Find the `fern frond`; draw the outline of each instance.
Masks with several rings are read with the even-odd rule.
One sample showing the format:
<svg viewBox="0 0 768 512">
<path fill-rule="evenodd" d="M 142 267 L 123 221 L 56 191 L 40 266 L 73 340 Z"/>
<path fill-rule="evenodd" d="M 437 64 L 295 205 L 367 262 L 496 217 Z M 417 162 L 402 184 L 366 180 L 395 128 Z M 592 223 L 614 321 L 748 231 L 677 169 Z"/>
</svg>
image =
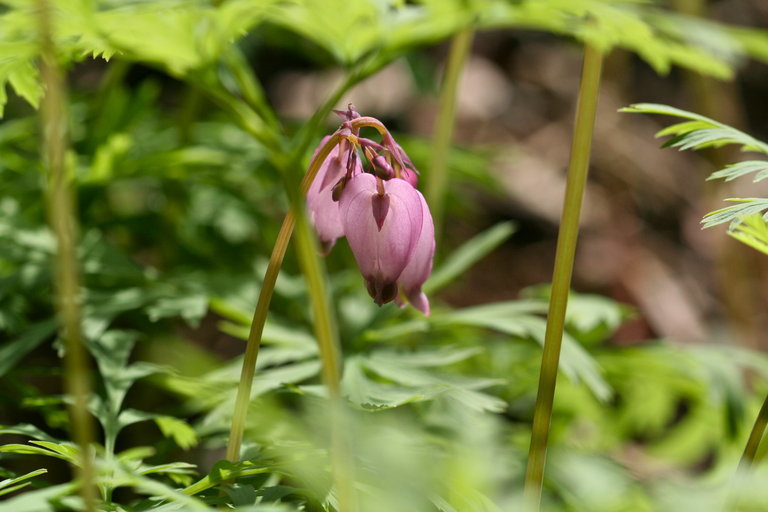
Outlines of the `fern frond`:
<svg viewBox="0 0 768 512">
<path fill-rule="evenodd" d="M 672 125 L 659 131 L 656 137 L 672 136 L 663 147 L 676 147 L 680 150 L 692 150 L 729 145 L 739 145 L 743 151 L 757 152 L 768 155 L 768 144 L 732 127 L 701 115 L 661 104 L 640 103 L 619 110 L 623 112 L 667 115 L 687 120 Z M 705 215 L 701 222 L 704 229 L 722 224 L 729 224 L 729 235 L 754 248 L 768 254 L 768 227 L 765 221 L 768 209 L 768 198 L 731 198 L 725 200 L 737 203 L 711 212 Z M 768 161 L 758 160 L 747 160 L 729 165 L 711 174 L 708 179 L 722 179 L 729 181 L 750 174 L 755 174 L 752 182 L 758 182 L 768 178 Z"/>
<path fill-rule="evenodd" d="M 729 198 L 725 201 L 740 203 L 716 210 L 705 215 L 702 221 L 703 227 L 707 228 L 726 223 L 731 223 L 731 228 L 734 229 L 741 219 L 747 217 L 762 213 L 768 210 L 768 198 Z"/>
<path fill-rule="evenodd" d="M 696 150 L 711 147 L 719 147 L 732 144 L 741 146 L 742 151 L 758 152 L 768 155 L 768 145 L 741 131 L 722 123 L 701 115 L 665 105 L 649 103 L 632 104 L 620 110 L 622 112 L 667 115 L 690 120 L 672 125 L 658 132 L 656 137 L 673 136 L 671 140 L 665 143 L 664 147 L 677 147 L 681 150 L 692 149 Z"/>
<path fill-rule="evenodd" d="M 767 255 L 768 255 L 768 224 L 762 215 L 756 214 L 751 216 L 742 218 L 740 222 L 731 229 L 728 234 L 743 243 Z"/>
<path fill-rule="evenodd" d="M 755 183 L 768 178 L 768 161 L 754 160 L 749 160 L 727 165 L 722 169 L 713 173 L 709 176 L 708 180 L 721 179 L 729 181 L 751 173 L 757 173 L 753 180 Z"/>
</svg>

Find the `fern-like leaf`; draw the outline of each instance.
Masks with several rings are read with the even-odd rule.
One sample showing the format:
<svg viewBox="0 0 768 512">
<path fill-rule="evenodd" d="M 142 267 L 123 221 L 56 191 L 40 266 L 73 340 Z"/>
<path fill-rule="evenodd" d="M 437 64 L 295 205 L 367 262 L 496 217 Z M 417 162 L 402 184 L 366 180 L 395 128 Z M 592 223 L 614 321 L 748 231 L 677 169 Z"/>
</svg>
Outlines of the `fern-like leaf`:
<svg viewBox="0 0 768 512">
<path fill-rule="evenodd" d="M 656 137 L 672 136 L 663 147 L 676 147 L 680 150 L 697 150 L 705 148 L 732 145 L 739 145 L 742 151 L 755 152 L 768 155 L 768 144 L 755 138 L 748 134 L 725 124 L 701 115 L 661 104 L 642 103 L 621 109 L 622 112 L 666 115 L 684 119 L 685 121 L 674 124 L 658 132 Z M 768 211 L 768 198 L 731 198 L 725 200 L 737 203 L 708 213 L 702 220 L 703 227 L 707 228 L 722 224 L 729 223 L 729 234 L 738 240 L 768 255 L 768 228 L 765 223 L 766 211 Z M 721 179 L 728 181 L 750 174 L 755 174 L 752 182 L 758 182 L 768 178 L 768 161 L 760 160 L 747 160 L 729 165 L 711 174 L 708 180 Z"/>
<path fill-rule="evenodd" d="M 671 140 L 666 143 L 665 147 L 677 147 L 681 150 L 693 149 L 697 150 L 709 147 L 718 147 L 732 144 L 741 146 L 741 150 L 768 154 L 768 145 L 741 131 L 722 123 L 701 115 L 665 105 L 649 103 L 640 103 L 621 109 L 622 112 L 668 115 L 689 120 L 672 125 L 658 132 L 656 137 L 673 136 Z"/>
<path fill-rule="evenodd" d="M 743 243 L 767 255 L 768 255 L 768 224 L 762 215 L 757 214 L 743 218 L 741 222 L 736 225 L 733 229 L 729 231 L 729 235 Z"/>
<path fill-rule="evenodd" d="M 757 173 L 752 182 L 758 182 L 768 178 L 768 161 L 754 160 L 748 160 L 728 165 L 724 168 L 711 174 L 708 180 L 723 179 L 726 181 L 730 181 L 745 175 L 753 173 Z"/>
</svg>

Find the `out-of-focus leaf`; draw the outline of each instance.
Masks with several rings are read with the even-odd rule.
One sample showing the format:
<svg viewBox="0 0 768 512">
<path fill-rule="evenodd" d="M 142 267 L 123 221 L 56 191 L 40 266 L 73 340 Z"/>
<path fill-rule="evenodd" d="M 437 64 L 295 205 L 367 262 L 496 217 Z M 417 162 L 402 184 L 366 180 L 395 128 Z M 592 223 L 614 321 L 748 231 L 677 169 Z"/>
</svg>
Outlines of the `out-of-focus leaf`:
<svg viewBox="0 0 768 512">
<path fill-rule="evenodd" d="M 768 226 L 762 214 L 755 214 L 750 216 L 744 217 L 729 230 L 728 234 L 743 243 L 767 255 L 768 255 Z"/>
<path fill-rule="evenodd" d="M 0 446 L 0 452 L 37 455 L 41 455 L 60 459 L 77 466 L 80 462 L 79 450 L 75 446 L 58 443 L 54 443 L 43 441 L 30 441 L 31 444 L 26 445 L 22 444 L 7 444 Z"/>
<path fill-rule="evenodd" d="M 433 293 L 454 280 L 485 256 L 505 241 L 514 231 L 514 225 L 510 222 L 503 222 L 483 232 L 469 240 L 450 254 L 446 260 L 435 270 L 423 287 L 425 294 Z"/>
<path fill-rule="evenodd" d="M 0 426 L 0 434 L 13 434 L 31 437 L 32 439 L 46 441 L 53 443 L 60 443 L 61 441 L 51 436 L 34 425 L 28 424 L 19 424 L 14 426 Z"/>
<path fill-rule="evenodd" d="M 42 474 L 47 473 L 47 469 L 39 469 L 11 479 L 7 479 L 0 481 L 0 496 L 13 492 L 29 485 L 31 482 L 26 481 L 30 479 Z"/>
<path fill-rule="evenodd" d="M 448 365 L 465 359 L 476 353 L 476 349 L 404 352 L 377 351 L 367 356 L 359 356 L 349 359 L 345 368 L 343 388 L 352 402 L 365 407 L 384 408 L 396 407 L 407 403 L 432 399 L 439 395 L 455 400 L 472 409 L 480 411 L 501 411 L 505 405 L 503 401 L 477 390 L 501 384 L 499 380 L 461 377 L 435 372 L 431 367 Z"/>
<path fill-rule="evenodd" d="M 201 319 L 207 311 L 209 299 L 206 295 L 189 295 L 185 296 L 177 296 L 164 298 L 160 298 L 157 302 L 146 309 L 149 316 L 150 320 L 155 321 L 164 318 L 180 316 L 186 320 L 192 327 L 197 327 Z"/>
<path fill-rule="evenodd" d="M 156 423 L 165 437 L 171 437 L 178 446 L 185 450 L 197 445 L 198 439 L 195 430 L 189 424 L 182 420 L 171 416 L 160 416 L 154 419 Z"/>
<path fill-rule="evenodd" d="M 631 313 L 631 308 L 608 298 L 599 295 L 578 293 L 571 291 L 569 295 L 566 313 L 566 325 L 570 333 L 583 343 L 596 343 L 606 340 L 622 323 Z M 527 287 L 520 295 L 525 298 L 532 298 L 544 301 L 549 301 L 551 290 L 550 285 Z"/>
<path fill-rule="evenodd" d="M 18 363 L 22 358 L 55 333 L 56 327 L 56 321 L 52 319 L 35 324 L 30 327 L 0 348 L 0 377 L 6 373 Z"/>
<path fill-rule="evenodd" d="M 546 323 L 544 319 L 533 314 L 546 311 L 546 304 L 538 301 L 514 301 L 467 308 L 447 313 L 436 313 L 431 320 L 436 325 L 470 325 L 487 328 L 522 338 L 530 338 L 543 345 L 546 328 Z M 583 381 L 599 399 L 606 400 L 612 396 L 611 388 L 602 377 L 600 368 L 591 355 L 566 332 L 563 338 L 560 365 L 564 373 L 576 382 Z"/>
<path fill-rule="evenodd" d="M 17 496 L 9 498 L 0 504 L 0 512 L 45 512 L 57 510 L 51 501 L 71 494 L 76 487 L 74 483 L 68 483 L 25 492 Z"/>
<path fill-rule="evenodd" d="M 193 474 L 196 466 L 192 464 L 184 462 L 175 462 L 143 468 L 139 471 L 140 474 L 145 475 L 156 473 L 167 474 L 173 473 L 182 474 Z"/>
<path fill-rule="evenodd" d="M 187 495 L 194 495 L 211 488 L 220 483 L 242 477 L 271 472 L 273 468 L 248 461 L 244 461 L 236 463 L 222 460 L 216 463 L 211 470 L 208 475 L 199 481 L 185 488 L 182 492 Z"/>
</svg>

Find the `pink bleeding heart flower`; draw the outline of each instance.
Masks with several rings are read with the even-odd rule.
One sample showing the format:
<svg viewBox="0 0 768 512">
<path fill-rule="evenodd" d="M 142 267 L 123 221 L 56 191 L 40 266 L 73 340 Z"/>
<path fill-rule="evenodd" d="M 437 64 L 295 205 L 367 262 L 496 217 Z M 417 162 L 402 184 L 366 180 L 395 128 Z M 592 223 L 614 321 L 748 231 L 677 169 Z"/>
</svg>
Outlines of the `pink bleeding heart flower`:
<svg viewBox="0 0 768 512">
<path fill-rule="evenodd" d="M 376 303 L 380 305 L 394 300 L 398 293 L 398 280 L 411 260 L 420 238 L 423 224 L 423 207 L 420 195 L 407 181 L 396 178 L 384 181 L 369 174 L 362 173 L 352 178 L 346 185 L 339 202 L 342 224 L 351 248 L 363 276 L 369 293 Z M 414 285 L 412 279 L 408 285 Z"/>
<path fill-rule="evenodd" d="M 334 200 L 333 193 L 334 185 L 340 181 L 345 175 L 350 157 L 354 159 L 353 168 L 351 173 L 352 177 L 362 172 L 362 166 L 359 160 L 350 153 L 355 150 L 351 145 L 344 143 L 333 148 L 322 164 L 307 193 L 307 207 L 310 220 L 326 253 L 332 248 L 337 238 L 344 237 L 344 229 L 340 215 L 338 202 Z M 315 152 L 314 159 L 320 149 L 325 143 L 329 137 L 325 137 Z"/>
<path fill-rule="evenodd" d="M 422 210 L 422 224 L 419 236 L 410 259 L 398 280 L 400 291 L 414 307 L 427 316 L 430 312 L 429 301 L 421 288 L 431 274 L 435 247 L 435 236 L 433 220 L 425 199 L 421 193 L 417 191 Z M 406 306 L 398 294 L 397 304 L 401 307 Z"/>
</svg>

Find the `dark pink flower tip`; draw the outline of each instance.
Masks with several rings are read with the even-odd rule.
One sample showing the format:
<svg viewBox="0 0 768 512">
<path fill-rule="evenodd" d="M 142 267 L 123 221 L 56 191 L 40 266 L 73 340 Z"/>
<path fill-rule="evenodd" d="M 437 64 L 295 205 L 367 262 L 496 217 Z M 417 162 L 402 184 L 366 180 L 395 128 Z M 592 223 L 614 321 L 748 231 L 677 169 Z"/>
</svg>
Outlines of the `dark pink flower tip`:
<svg viewBox="0 0 768 512">
<path fill-rule="evenodd" d="M 416 190 L 420 202 L 422 213 L 422 226 L 412 254 L 398 281 L 403 293 L 412 305 L 426 315 L 429 315 L 430 309 L 428 298 L 420 289 L 431 273 L 435 248 L 435 236 L 433 220 L 427 204 L 422 194 Z"/>
<path fill-rule="evenodd" d="M 397 293 L 397 280 L 410 261 L 421 233 L 423 221 L 420 195 L 410 184 L 400 179 L 383 181 L 370 174 L 362 173 L 352 178 L 347 184 L 339 202 L 343 229 L 362 274 L 366 280 L 368 291 L 377 303 L 382 304 L 393 300 Z"/>
<path fill-rule="evenodd" d="M 334 244 L 337 238 L 344 236 L 344 231 L 339 211 L 339 203 L 333 200 L 333 193 L 334 185 L 345 176 L 348 151 L 342 152 L 342 145 L 337 145 L 323 162 L 307 193 L 307 207 L 310 220 L 316 231 L 319 239 L 327 252 Z M 353 175 L 363 172 L 360 161 L 356 159 Z M 325 137 L 316 151 L 316 154 L 329 137 Z"/>
</svg>

